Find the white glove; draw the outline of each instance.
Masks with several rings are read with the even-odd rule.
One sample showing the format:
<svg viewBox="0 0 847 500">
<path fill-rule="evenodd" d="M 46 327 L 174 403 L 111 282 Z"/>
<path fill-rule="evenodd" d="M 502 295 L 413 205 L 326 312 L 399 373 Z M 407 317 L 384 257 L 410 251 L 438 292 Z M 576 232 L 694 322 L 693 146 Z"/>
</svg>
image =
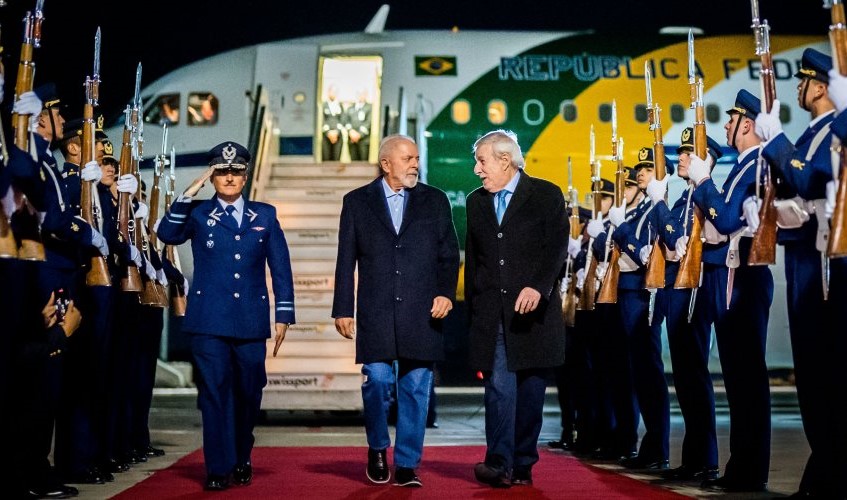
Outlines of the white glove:
<svg viewBox="0 0 847 500">
<path fill-rule="evenodd" d="M 188 278 L 183 277 L 183 287 L 185 295 L 187 295 L 189 290 L 189 283 L 187 279 Z"/>
<path fill-rule="evenodd" d="M 131 174 L 125 174 L 120 176 L 117 182 L 117 188 L 118 192 L 134 194 L 137 190 L 138 186 L 138 181 L 135 175 Z"/>
<path fill-rule="evenodd" d="M 576 239 L 569 237 L 568 240 L 568 253 L 571 258 L 576 258 L 579 253 L 580 253 L 581 249 L 581 239 Z"/>
<path fill-rule="evenodd" d="M 577 281 L 576 285 L 578 289 L 582 289 L 585 283 L 585 278 L 586 272 L 584 268 L 579 268 L 576 273 Z"/>
<path fill-rule="evenodd" d="M 43 104 L 40 98 L 33 91 L 23 92 L 13 106 L 13 113 L 21 115 L 33 115 L 37 117 L 41 112 L 43 108 Z"/>
<path fill-rule="evenodd" d="M 831 219 L 834 212 L 837 187 L 835 180 L 830 180 L 826 185 L 826 199 L 824 209 L 825 207 L 825 217 Z"/>
<path fill-rule="evenodd" d="M 758 114 L 755 120 L 755 129 L 756 133 L 765 143 L 783 132 L 779 116 L 780 105 L 779 100 L 775 99 L 773 102 L 771 111 L 769 113 L 763 110 Z"/>
<path fill-rule="evenodd" d="M 0 102 L 2 102 L 4 97 L 4 90 L 5 80 L 2 72 L 0 72 Z"/>
<path fill-rule="evenodd" d="M 751 196 L 743 202 L 743 213 L 749 230 L 755 233 L 760 224 L 759 211 L 762 202 L 756 197 Z"/>
<path fill-rule="evenodd" d="M 92 227 L 91 246 L 96 247 L 103 256 L 109 256 L 109 248 L 107 242 L 101 233 Z"/>
<path fill-rule="evenodd" d="M 597 218 L 590 220 L 587 226 L 587 232 L 591 238 L 597 238 L 601 234 L 605 233 L 605 226 L 602 220 L 602 216 L 598 214 Z"/>
<path fill-rule="evenodd" d="M 623 203 L 619 206 L 615 207 L 615 206 L 611 207 L 608 213 L 609 219 L 612 225 L 616 227 L 620 226 L 625 220 L 625 207 Z"/>
<path fill-rule="evenodd" d="M 660 201 L 663 201 L 667 190 L 667 186 L 669 179 L 668 175 L 662 180 L 653 179 L 649 182 L 646 189 L 646 193 L 650 198 L 655 205 Z"/>
<path fill-rule="evenodd" d="M 642 263 L 646 265 L 648 263 L 650 256 L 652 246 L 650 245 L 646 245 L 642 246 L 639 252 L 639 257 Z"/>
<path fill-rule="evenodd" d="M 150 262 L 149 260 L 145 260 L 145 266 L 144 270 L 147 277 L 151 280 L 156 280 L 157 277 L 156 270 Z"/>
<path fill-rule="evenodd" d="M 157 233 L 158 231 L 159 226 L 162 220 L 162 219 L 160 216 L 155 222 L 153 227 L 153 231 Z"/>
<path fill-rule="evenodd" d="M 560 296 L 564 297 L 567 292 L 570 282 L 571 277 L 565 277 L 567 278 L 561 280 L 560 284 L 559 291 Z"/>
<path fill-rule="evenodd" d="M 0 198 L 0 203 L 6 216 L 10 218 L 17 209 L 17 205 L 15 199 L 14 191 L 10 185 L 6 193 L 2 193 L 2 198 Z"/>
<path fill-rule="evenodd" d="M 141 219 L 146 220 L 149 214 L 149 210 L 147 205 L 142 202 L 138 202 L 138 206 L 135 210 L 134 214 L 136 219 Z"/>
<path fill-rule="evenodd" d="M 102 171 L 99 165 L 95 159 L 86 163 L 80 173 L 82 181 L 98 182 L 102 179 Z"/>
<path fill-rule="evenodd" d="M 156 271 L 156 280 L 164 286 L 167 287 L 169 282 L 165 274 L 163 269 L 161 269 Z"/>
<path fill-rule="evenodd" d="M 676 256 L 681 259 L 686 253 L 687 245 L 689 240 L 689 236 L 682 236 L 676 240 L 675 247 Z"/>
<path fill-rule="evenodd" d="M 130 256 L 131 260 L 135 263 L 135 266 L 139 269 L 143 267 L 143 260 L 141 255 L 138 249 L 135 245 L 130 245 Z"/>
<path fill-rule="evenodd" d="M 828 73 L 829 77 L 828 92 L 829 97 L 835 106 L 838 112 L 840 112 L 847 108 L 847 77 L 841 75 L 837 69 L 833 68 Z"/>
<path fill-rule="evenodd" d="M 695 185 L 699 185 L 701 181 L 709 177 L 710 175 L 710 160 L 704 160 L 700 158 L 695 154 L 690 154 L 690 161 L 688 169 L 688 174 L 689 178 Z M 707 156 L 711 159 L 710 155 Z"/>
</svg>

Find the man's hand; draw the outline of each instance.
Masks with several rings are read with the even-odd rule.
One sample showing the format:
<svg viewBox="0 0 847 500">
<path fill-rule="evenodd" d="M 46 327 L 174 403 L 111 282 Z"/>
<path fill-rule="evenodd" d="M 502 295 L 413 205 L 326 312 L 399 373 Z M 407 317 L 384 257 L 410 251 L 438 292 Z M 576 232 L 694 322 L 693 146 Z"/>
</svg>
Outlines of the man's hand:
<svg viewBox="0 0 847 500">
<path fill-rule="evenodd" d="M 348 136 L 350 143 L 358 143 L 361 137 L 362 137 L 361 133 L 354 129 L 350 129 L 348 132 Z"/>
<path fill-rule="evenodd" d="M 206 181 L 211 177 L 215 170 L 213 167 L 209 167 L 206 171 L 193 181 L 189 187 L 183 192 L 183 196 L 194 197 L 201 189 Z"/>
<path fill-rule="evenodd" d="M 522 314 L 526 314 L 532 312 L 538 307 L 541 298 L 541 294 L 533 288 L 526 287 L 521 290 L 518 296 L 515 306 L 515 312 Z"/>
<path fill-rule="evenodd" d="M 643 245 L 639 251 L 639 257 L 642 263 L 642 264 L 646 265 L 648 263 L 652 247 L 652 245 Z"/>
<path fill-rule="evenodd" d="M 761 200 L 756 197 L 752 196 L 743 201 L 743 210 L 744 218 L 750 231 L 755 233 L 760 225 L 759 210 L 761 206 Z"/>
<path fill-rule="evenodd" d="M 577 279 L 576 286 L 578 289 L 582 290 L 585 284 L 585 282 L 586 272 L 584 268 L 577 269 L 576 276 Z"/>
<path fill-rule="evenodd" d="M 826 199 L 824 207 L 825 213 L 826 218 L 831 219 L 834 212 L 836 201 L 836 196 L 837 186 L 835 180 L 829 180 L 826 185 Z"/>
<path fill-rule="evenodd" d="M 68 304 L 65 313 L 64 318 L 60 323 L 66 337 L 70 337 L 77 329 L 81 322 L 82 317 L 80 311 L 76 308 L 73 299 Z"/>
<path fill-rule="evenodd" d="M 828 71 L 829 78 L 828 91 L 828 95 L 839 113 L 847 107 L 847 77 L 841 75 L 838 69 L 833 68 Z"/>
<path fill-rule="evenodd" d="M 337 331 L 343 336 L 348 339 L 352 339 L 355 333 L 355 322 L 354 318 L 350 317 L 340 317 L 335 319 L 335 326 Z"/>
<path fill-rule="evenodd" d="M 602 220 L 602 215 L 598 214 L 596 218 L 590 220 L 586 228 L 587 232 L 591 238 L 597 238 L 601 234 L 605 232 L 605 226 Z"/>
<path fill-rule="evenodd" d="M 276 357 L 281 345 L 285 338 L 287 330 L 289 325 L 285 323 L 275 323 L 275 345 L 273 351 L 273 357 Z"/>
<path fill-rule="evenodd" d="M 453 308 L 452 301 L 446 297 L 442 296 L 438 296 L 434 298 L 431 313 L 432 318 L 437 319 L 442 319 L 446 317 L 449 312 Z"/>
<path fill-rule="evenodd" d="M 124 174 L 119 177 L 117 183 L 117 188 L 118 192 L 132 194 L 136 193 L 138 188 L 138 181 L 135 175 L 131 174 Z"/>
<path fill-rule="evenodd" d="M 687 251 L 687 245 L 689 240 L 689 236 L 682 236 L 676 240 L 675 247 L 675 251 L 677 258 L 683 258 Z"/>
<path fill-rule="evenodd" d="M 778 99 L 775 99 L 772 104 L 771 112 L 769 113 L 763 110 L 758 114 L 755 120 L 755 129 L 756 133 L 765 143 L 783 132 L 781 123 L 779 117 L 780 104 Z"/>
<path fill-rule="evenodd" d="M 625 206 L 622 202 L 620 206 L 615 206 L 611 207 L 608 213 L 609 219 L 612 225 L 617 227 L 624 223 L 625 219 Z"/>
<path fill-rule="evenodd" d="M 97 161 L 93 160 L 86 163 L 80 172 L 81 179 L 84 181 L 95 182 L 95 183 L 100 181 L 102 177 L 102 171 Z"/>
<path fill-rule="evenodd" d="M 569 237 L 568 240 L 568 253 L 572 259 L 577 257 L 581 250 L 581 238 L 577 238 L 577 239 Z"/>
<path fill-rule="evenodd" d="M 135 264 L 137 268 L 141 269 L 143 265 L 143 260 L 140 252 L 135 245 L 129 244 L 130 252 L 130 258 Z"/>
<path fill-rule="evenodd" d="M 689 179 L 697 186 L 704 180 L 710 176 L 710 163 L 712 162 L 700 158 L 695 154 L 691 153 L 690 156 L 690 161 L 688 171 Z M 707 156 L 711 159 L 710 155 Z"/>
<path fill-rule="evenodd" d="M 654 204 L 664 200 L 667 192 L 667 186 L 669 178 L 667 175 L 665 178 L 661 180 L 653 179 L 649 182 L 646 188 L 646 193 Z"/>
<path fill-rule="evenodd" d="M 327 131 L 326 135 L 331 144 L 335 144 L 338 141 L 339 137 L 339 131 L 336 129 L 332 129 L 328 131 Z"/>
<path fill-rule="evenodd" d="M 109 248 L 106 240 L 100 232 L 92 227 L 91 245 L 99 250 L 102 256 L 108 257 L 109 253 Z"/>
<path fill-rule="evenodd" d="M 57 315 L 57 308 L 55 304 L 56 297 L 55 296 L 55 292 L 51 292 L 50 298 L 45 306 L 42 310 L 42 317 L 45 330 L 50 328 L 56 324 L 58 320 Z"/>
<path fill-rule="evenodd" d="M 146 220 L 149 214 L 149 210 L 148 206 L 144 203 L 139 201 L 138 206 L 135 210 L 134 213 L 135 218 L 138 219 Z"/>
</svg>

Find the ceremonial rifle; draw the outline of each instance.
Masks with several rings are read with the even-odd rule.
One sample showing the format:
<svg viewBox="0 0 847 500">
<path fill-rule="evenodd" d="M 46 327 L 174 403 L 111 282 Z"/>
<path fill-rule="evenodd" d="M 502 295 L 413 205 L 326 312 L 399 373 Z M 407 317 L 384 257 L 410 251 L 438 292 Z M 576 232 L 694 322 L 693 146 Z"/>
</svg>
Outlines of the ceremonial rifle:
<svg viewBox="0 0 847 500">
<path fill-rule="evenodd" d="M 11 225 L 10 214 L 6 214 L 2 204 L 0 204 L 0 258 L 18 258 L 18 250 L 17 243 Z M 0 115 L 0 164 L 0 168 L 5 168 L 8 162 L 8 150 L 2 122 L 2 118 Z M 0 80 L 5 80 L 5 72 L 2 60 L 0 60 Z M 4 197 L 7 193 L 0 193 L 0 197 Z M 0 52 L 2 52 L 2 45 L 0 45 Z"/>
<path fill-rule="evenodd" d="M 645 60 L 645 77 L 647 104 L 648 120 L 650 129 L 653 133 L 654 139 L 653 151 L 654 155 L 654 172 L 656 180 L 663 180 L 666 175 L 666 169 L 663 136 L 660 119 L 660 109 L 658 103 L 654 103 L 652 97 L 651 76 L 649 62 Z M 658 230 L 657 230 L 647 265 L 645 280 L 645 288 L 653 290 L 665 287 L 665 260 L 662 239 Z"/>
<path fill-rule="evenodd" d="M 174 316 L 180 317 L 185 315 L 187 303 L 186 291 L 183 283 L 178 283 L 171 280 L 170 286 L 171 310 Z M 169 210 L 174 200 L 175 192 L 175 151 L 172 146 L 169 165 L 170 170 L 167 182 L 167 187 L 165 195 L 165 203 L 166 211 Z M 179 255 L 174 245 L 165 245 L 165 255 L 168 261 L 182 274 L 181 265 L 179 259 Z"/>
<path fill-rule="evenodd" d="M 621 251 L 618 245 L 614 243 L 612 238 L 615 227 L 610 225 L 607 236 L 605 248 L 607 266 L 603 278 L 600 290 L 597 299 L 597 303 L 617 303 L 618 285 L 620 269 L 619 260 Z M 623 161 L 623 139 L 617 137 L 616 101 L 612 101 L 612 141 L 613 159 L 617 165 L 615 184 L 615 192 L 614 203 L 616 207 L 625 200 L 624 192 L 625 188 L 625 175 Z"/>
<path fill-rule="evenodd" d="M 15 89 L 15 102 L 23 93 L 32 91 L 35 66 L 33 59 L 34 49 L 40 47 L 44 0 L 37 0 L 34 12 L 28 10 L 23 20 L 23 39 L 22 43 Z M 35 210 L 24 196 L 23 207 L 18 210 L 20 218 L 20 246 L 18 252 L 18 258 L 25 260 L 38 261 L 46 260 L 45 251 L 41 236 L 40 222 Z M 12 118 L 12 122 L 15 129 L 15 144 L 21 151 L 29 152 L 29 127 L 30 115 L 22 115 L 15 113 Z M 21 193 L 16 193 L 17 198 Z"/>
<path fill-rule="evenodd" d="M 837 181 L 837 186 L 834 210 L 830 222 L 830 233 L 826 255 L 830 258 L 839 258 L 847 256 L 847 150 L 838 137 L 833 137 L 832 152 L 833 179 Z M 834 64 L 841 76 L 847 76 L 847 23 L 843 0 L 824 0 L 824 6 L 830 8 L 831 14 L 831 22 L 829 35 Z"/>
<path fill-rule="evenodd" d="M 674 284 L 675 289 L 695 289 L 699 287 L 702 269 L 703 230 L 705 215 L 691 200 L 696 187 L 689 179 L 688 195 L 684 216 L 683 237 L 688 237 L 685 255 L 681 258 Z M 689 30 L 688 47 L 688 68 L 691 108 L 695 110 L 695 120 L 693 125 L 694 137 L 694 154 L 703 160 L 707 160 L 707 144 L 705 122 L 705 111 L 703 99 L 703 80 L 696 77 L 696 66 L 694 54 L 693 33 Z M 690 230 L 688 224 L 691 220 Z"/>
<path fill-rule="evenodd" d="M 133 114 L 137 117 L 140 97 L 141 64 L 139 63 L 136 74 L 135 87 L 135 92 L 132 106 L 127 106 L 125 110 L 125 119 L 119 165 L 119 177 L 124 175 L 133 173 Z M 119 239 L 124 243 L 134 245 L 135 220 L 132 211 L 131 193 L 119 192 L 118 201 L 118 225 Z M 126 266 L 126 275 L 122 277 L 121 284 L 122 291 L 131 292 L 140 292 L 144 289 L 139 269 L 130 261 Z"/>
<path fill-rule="evenodd" d="M 578 296 L 576 289 L 576 278 L 574 270 L 574 261 L 569 252 L 566 263 L 566 276 L 568 280 L 568 285 L 562 305 L 563 309 L 563 316 L 567 326 L 575 326 L 575 315 Z M 581 235 L 579 220 L 579 212 L 578 191 L 572 186 L 573 175 L 571 158 L 569 155 L 568 160 L 568 194 L 571 211 L 570 220 L 570 237 L 574 239 L 579 239 Z"/>
<path fill-rule="evenodd" d="M 584 271 L 585 280 L 580 291 L 580 296 L 577 302 L 577 310 L 594 310 L 596 302 L 597 288 L 597 274 L 598 260 L 594 257 L 592 248 L 594 242 L 594 238 L 590 236 L 589 240 Z M 598 214 L 602 214 L 601 199 L 602 180 L 600 174 L 601 165 L 595 154 L 595 136 L 593 124 L 590 129 L 589 156 L 589 161 L 591 170 L 592 190 L 592 219 L 596 219 Z"/>
<path fill-rule="evenodd" d="M 747 265 L 770 265 L 776 263 L 776 249 L 777 215 L 774 203 L 775 193 L 775 186 L 771 168 L 761 154 L 761 144 L 760 153 L 757 160 L 756 195 L 761 201 L 759 212 L 760 223 L 753 236 Z M 770 112 L 776 96 L 775 77 L 772 58 L 769 43 L 769 26 L 766 20 L 760 22 L 759 15 L 758 0 L 751 0 L 752 16 L 752 26 L 756 47 L 756 55 L 760 57 L 761 64 L 760 79 L 761 102 L 763 111 Z"/>
<path fill-rule="evenodd" d="M 83 122 L 80 164 L 83 166 L 95 159 L 95 144 L 96 136 L 95 132 L 94 107 L 98 105 L 99 96 L 101 31 L 98 26 L 95 37 L 94 60 L 92 77 L 86 77 L 85 86 L 86 94 L 83 112 Z M 80 202 L 82 218 L 98 231 L 102 231 L 102 211 L 94 182 L 81 180 Z M 95 251 L 96 255 L 92 255 L 90 259 L 90 268 L 86 275 L 86 286 L 111 286 L 111 278 L 106 257 Z"/>
</svg>

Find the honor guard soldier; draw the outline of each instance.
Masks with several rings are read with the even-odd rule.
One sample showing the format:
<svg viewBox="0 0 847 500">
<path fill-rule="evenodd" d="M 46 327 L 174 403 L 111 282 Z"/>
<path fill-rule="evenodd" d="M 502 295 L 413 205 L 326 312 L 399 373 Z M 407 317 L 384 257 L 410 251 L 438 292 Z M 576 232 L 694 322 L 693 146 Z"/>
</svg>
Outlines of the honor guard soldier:
<svg viewBox="0 0 847 500">
<path fill-rule="evenodd" d="M 832 263 L 826 256 L 829 228 L 829 222 L 825 213 L 826 184 L 834 178 L 831 153 L 832 135 L 831 125 L 835 115 L 835 108 L 828 91 L 829 73 L 833 65 L 831 57 L 809 47 L 803 53 L 800 70 L 794 75 L 800 80 L 797 86 L 799 105 L 810 113 L 812 121 L 793 145 L 783 132 L 779 117 L 779 102 L 775 100 L 771 113 L 761 112 L 756 119 L 756 130 L 767 143 L 762 154 L 782 178 L 782 189 L 777 191 L 778 243 L 784 247 L 787 308 L 798 399 L 806 435 L 811 451 L 799 488 L 799 494 L 806 497 L 847 498 L 847 489 L 842 478 L 846 471 L 843 457 L 847 426 L 841 417 L 834 417 L 832 403 L 840 391 L 843 395 L 844 379 L 840 366 L 846 354 L 830 327 L 810 328 L 811 325 L 831 325 L 843 318 L 845 300 L 837 300 L 838 294 L 829 295 L 829 286 L 844 289 L 844 281 L 835 279 L 836 274 L 829 274 Z M 757 216 L 758 208 L 754 200 L 745 205 L 748 223 Z"/>
<path fill-rule="evenodd" d="M 227 140 L 209 151 L 209 169 L 200 177 L 174 202 L 158 227 L 158 237 L 163 243 L 175 245 L 191 240 L 195 274 L 182 329 L 191 336 L 191 347 L 199 374 L 198 398 L 203 420 L 203 445 L 207 477 L 205 485 L 206 490 L 224 490 L 230 485 L 230 474 L 236 484 L 249 484 L 252 480 L 251 454 L 254 441 L 253 430 L 260 411 L 263 388 L 267 381 L 265 367 L 266 341 L 271 335 L 269 307 L 275 310 L 275 356 L 283 340 L 288 326 L 295 321 L 293 280 L 288 247 L 274 207 L 265 203 L 246 200 L 241 193 L 246 184 L 250 153 L 238 143 Z M 210 177 L 217 193 L 209 200 L 191 200 Z M 273 303 L 267 291 L 266 264 L 269 268 L 273 289 Z"/>
<path fill-rule="evenodd" d="M 666 248 L 665 287 L 658 290 L 656 300 L 656 316 L 664 316 L 672 365 L 674 387 L 685 425 L 685 433 L 682 446 L 682 465 L 661 474 L 667 480 L 703 480 L 718 477 L 718 451 L 716 431 L 714 393 L 708 362 L 711 343 L 711 330 L 694 330 L 689 320 L 689 307 L 696 296 L 691 289 L 676 289 L 674 285 L 680 266 L 680 260 L 685 254 L 694 215 L 690 184 L 669 209 L 665 201 L 666 183 L 653 179 L 648 185 L 646 191 L 655 204 L 653 214 L 655 227 L 659 230 L 663 244 Z M 690 158 L 694 150 L 694 131 L 692 127 L 683 129 L 678 154 L 677 175 L 687 183 Z M 713 164 L 722 156 L 721 145 L 707 136 L 707 150 Z"/>
<path fill-rule="evenodd" d="M 720 190 L 711 179 L 709 162 L 692 154 L 688 174 L 694 186 L 693 201 L 705 216 L 703 232 L 702 280 L 693 314 L 692 323 L 699 338 L 707 335 L 703 330 L 714 328 L 718 346 L 724 383 L 730 410 L 730 456 L 722 477 L 702 481 L 704 487 L 727 491 L 764 491 L 767 483 L 770 453 L 770 395 L 765 353 L 769 309 L 773 299 L 773 279 L 769 266 L 747 265 L 751 244 L 751 234 L 743 217 L 742 203 L 756 192 L 758 154 L 761 140 L 755 131 L 755 118 L 760 110 L 760 100 L 742 88 L 737 94 L 733 107 L 727 111 L 729 118 L 724 127 L 728 145 L 738 152 L 736 161 Z"/>
</svg>

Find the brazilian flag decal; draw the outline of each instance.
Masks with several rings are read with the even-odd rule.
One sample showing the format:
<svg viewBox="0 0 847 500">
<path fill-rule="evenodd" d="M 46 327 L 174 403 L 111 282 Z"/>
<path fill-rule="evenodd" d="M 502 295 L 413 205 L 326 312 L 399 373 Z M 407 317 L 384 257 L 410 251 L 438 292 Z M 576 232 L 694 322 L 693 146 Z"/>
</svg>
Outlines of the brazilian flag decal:
<svg viewBox="0 0 847 500">
<path fill-rule="evenodd" d="M 457 76 L 457 64 L 455 56 L 415 56 L 415 76 Z"/>
</svg>

